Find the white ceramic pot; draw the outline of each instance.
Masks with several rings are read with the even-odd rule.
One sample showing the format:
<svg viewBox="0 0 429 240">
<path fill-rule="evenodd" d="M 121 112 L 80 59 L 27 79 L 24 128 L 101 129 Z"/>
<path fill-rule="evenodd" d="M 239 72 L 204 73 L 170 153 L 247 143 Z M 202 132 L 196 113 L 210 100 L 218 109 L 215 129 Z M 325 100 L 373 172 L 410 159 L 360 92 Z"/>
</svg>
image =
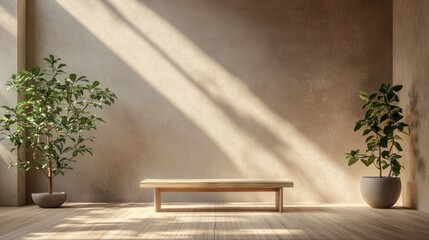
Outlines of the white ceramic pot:
<svg viewBox="0 0 429 240">
<path fill-rule="evenodd" d="M 64 192 L 54 192 L 51 194 L 44 192 L 46 193 L 32 193 L 32 198 L 35 204 L 42 208 L 59 208 L 65 201 L 68 195 Z"/>
<path fill-rule="evenodd" d="M 373 177 L 365 176 L 367 177 L 362 177 L 360 186 L 361 188 L 361 194 L 363 198 L 367 204 L 374 208 L 391 208 L 397 201 L 400 195 L 401 191 L 401 183 L 400 178 L 396 177 Z"/>
</svg>

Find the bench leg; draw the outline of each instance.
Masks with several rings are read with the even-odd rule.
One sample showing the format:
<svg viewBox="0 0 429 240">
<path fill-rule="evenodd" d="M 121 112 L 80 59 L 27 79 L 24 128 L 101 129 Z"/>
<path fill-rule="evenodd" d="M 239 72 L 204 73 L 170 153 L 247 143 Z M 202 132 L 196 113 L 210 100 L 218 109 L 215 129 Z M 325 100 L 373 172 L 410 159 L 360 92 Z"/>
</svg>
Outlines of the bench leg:
<svg viewBox="0 0 429 240">
<path fill-rule="evenodd" d="M 283 188 L 279 188 L 277 192 L 276 193 L 276 207 L 281 214 L 283 211 Z"/>
<path fill-rule="evenodd" d="M 159 188 L 155 188 L 154 191 L 154 204 L 155 212 L 159 212 L 161 209 L 161 192 Z"/>
<path fill-rule="evenodd" d="M 275 190 L 275 209 L 278 209 L 279 205 L 279 193 L 278 188 L 276 192 Z"/>
</svg>

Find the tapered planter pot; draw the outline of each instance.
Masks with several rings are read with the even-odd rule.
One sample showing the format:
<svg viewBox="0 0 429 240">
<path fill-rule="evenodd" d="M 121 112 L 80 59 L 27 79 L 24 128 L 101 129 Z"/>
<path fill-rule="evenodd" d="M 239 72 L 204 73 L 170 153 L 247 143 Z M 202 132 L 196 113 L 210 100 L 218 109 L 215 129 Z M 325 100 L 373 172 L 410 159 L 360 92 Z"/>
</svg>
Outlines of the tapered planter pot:
<svg viewBox="0 0 429 240">
<path fill-rule="evenodd" d="M 53 192 L 52 194 L 46 193 L 32 193 L 32 198 L 35 204 L 42 208 L 59 208 L 65 201 L 68 195 L 64 192 Z"/>
<path fill-rule="evenodd" d="M 363 198 L 368 205 L 374 208 L 391 208 L 397 201 L 400 195 L 401 191 L 401 183 L 400 178 L 396 177 L 370 177 L 362 177 L 360 186 L 361 188 L 361 193 Z"/>
</svg>

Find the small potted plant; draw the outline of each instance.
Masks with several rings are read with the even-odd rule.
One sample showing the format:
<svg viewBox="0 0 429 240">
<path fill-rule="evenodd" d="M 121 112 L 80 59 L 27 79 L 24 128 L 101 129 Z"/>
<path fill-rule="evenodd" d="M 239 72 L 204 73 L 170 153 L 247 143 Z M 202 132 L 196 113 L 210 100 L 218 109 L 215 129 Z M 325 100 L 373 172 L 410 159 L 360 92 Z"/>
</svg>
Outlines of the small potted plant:
<svg viewBox="0 0 429 240">
<path fill-rule="evenodd" d="M 90 82 L 85 76 L 78 76 L 74 73 L 68 74 L 63 70 L 66 65 L 60 62 L 61 59 L 51 55 L 43 60 L 47 61 L 48 69 L 42 70 L 38 67 L 12 75 L 11 79 L 6 84 L 9 88 L 15 90 L 22 100 L 14 106 L 2 106 L 4 113 L 0 120 L 0 131 L 3 135 L 2 138 L 9 139 L 14 146 L 11 151 L 18 151 L 22 148 L 31 153 L 27 160 L 20 158 L 19 154 L 16 162 L 11 165 L 27 171 L 33 168 L 42 171 L 48 181 L 48 193 L 33 193 L 32 197 L 34 202 L 41 207 L 60 207 L 66 199 L 66 192 L 53 193 L 52 182 L 57 175 L 64 175 L 64 171 L 72 168 L 71 164 L 76 161 L 77 157 L 88 153 L 92 155 L 92 148 L 86 144 L 93 141 L 93 137 L 89 136 L 88 132 L 96 129 L 97 123 L 105 121 L 89 111 L 92 109 L 101 108 L 105 105 L 111 105 L 117 97 L 113 91 L 107 88 L 103 89 L 99 87 L 99 81 Z"/>
<path fill-rule="evenodd" d="M 360 149 L 353 150 L 345 154 L 349 167 L 359 161 L 368 167 L 373 166 L 378 169 L 379 175 L 372 177 L 368 176 L 361 178 L 361 193 L 363 198 L 371 207 L 378 208 L 390 208 L 395 204 L 399 197 L 401 190 L 401 182 L 399 176 L 403 167 L 400 162 L 402 147 L 400 143 L 402 139 L 399 133 L 407 133 L 408 124 L 403 121 L 402 108 L 395 104 L 399 102 L 397 93 L 402 89 L 402 85 L 397 85 L 393 86 L 383 83 L 377 92 L 369 95 L 362 91 L 358 95 L 364 102 L 362 107 L 365 111 L 364 117 L 355 123 L 354 131 L 361 131 L 365 139 L 366 149 L 363 153 Z M 386 175 L 383 174 L 383 170 L 387 171 Z"/>
</svg>

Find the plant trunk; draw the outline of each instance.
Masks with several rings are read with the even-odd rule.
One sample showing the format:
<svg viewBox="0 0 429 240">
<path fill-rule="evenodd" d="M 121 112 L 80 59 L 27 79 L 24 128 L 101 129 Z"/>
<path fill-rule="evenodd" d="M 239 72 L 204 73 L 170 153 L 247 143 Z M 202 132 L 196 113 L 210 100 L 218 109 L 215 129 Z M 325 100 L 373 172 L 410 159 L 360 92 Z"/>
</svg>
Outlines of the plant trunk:
<svg viewBox="0 0 429 240">
<path fill-rule="evenodd" d="M 379 154 L 378 158 L 379 170 L 379 177 L 382 178 L 382 167 L 381 163 L 382 165 L 381 156 L 381 148 L 379 145 L 378 150 Z M 378 141 L 378 137 L 377 135 L 377 139 Z"/>
<path fill-rule="evenodd" d="M 382 164 L 381 160 L 381 156 L 380 155 L 378 159 L 379 171 L 379 177 L 382 178 L 382 165 L 380 164 Z"/>
<path fill-rule="evenodd" d="M 53 177 L 52 168 L 52 164 L 51 160 L 49 160 L 48 175 L 48 193 L 51 194 L 52 194 L 52 181 Z"/>
<path fill-rule="evenodd" d="M 48 193 L 51 194 L 52 194 L 52 182 L 53 176 L 52 163 L 52 159 L 50 154 L 47 155 L 48 159 L 48 183 Z M 50 144 L 50 140 L 48 136 L 47 139 L 47 144 L 49 150 Z"/>
<path fill-rule="evenodd" d="M 379 177 L 382 178 L 382 166 L 381 163 L 382 165 L 381 157 L 382 159 L 381 149 L 380 142 L 380 138 L 377 132 L 377 136 L 378 150 L 378 165 L 379 173 Z"/>
<path fill-rule="evenodd" d="M 380 163 L 379 167 L 380 165 L 379 172 L 379 177 L 382 178 L 382 172 L 381 161 L 381 159 L 379 163 Z"/>
</svg>

